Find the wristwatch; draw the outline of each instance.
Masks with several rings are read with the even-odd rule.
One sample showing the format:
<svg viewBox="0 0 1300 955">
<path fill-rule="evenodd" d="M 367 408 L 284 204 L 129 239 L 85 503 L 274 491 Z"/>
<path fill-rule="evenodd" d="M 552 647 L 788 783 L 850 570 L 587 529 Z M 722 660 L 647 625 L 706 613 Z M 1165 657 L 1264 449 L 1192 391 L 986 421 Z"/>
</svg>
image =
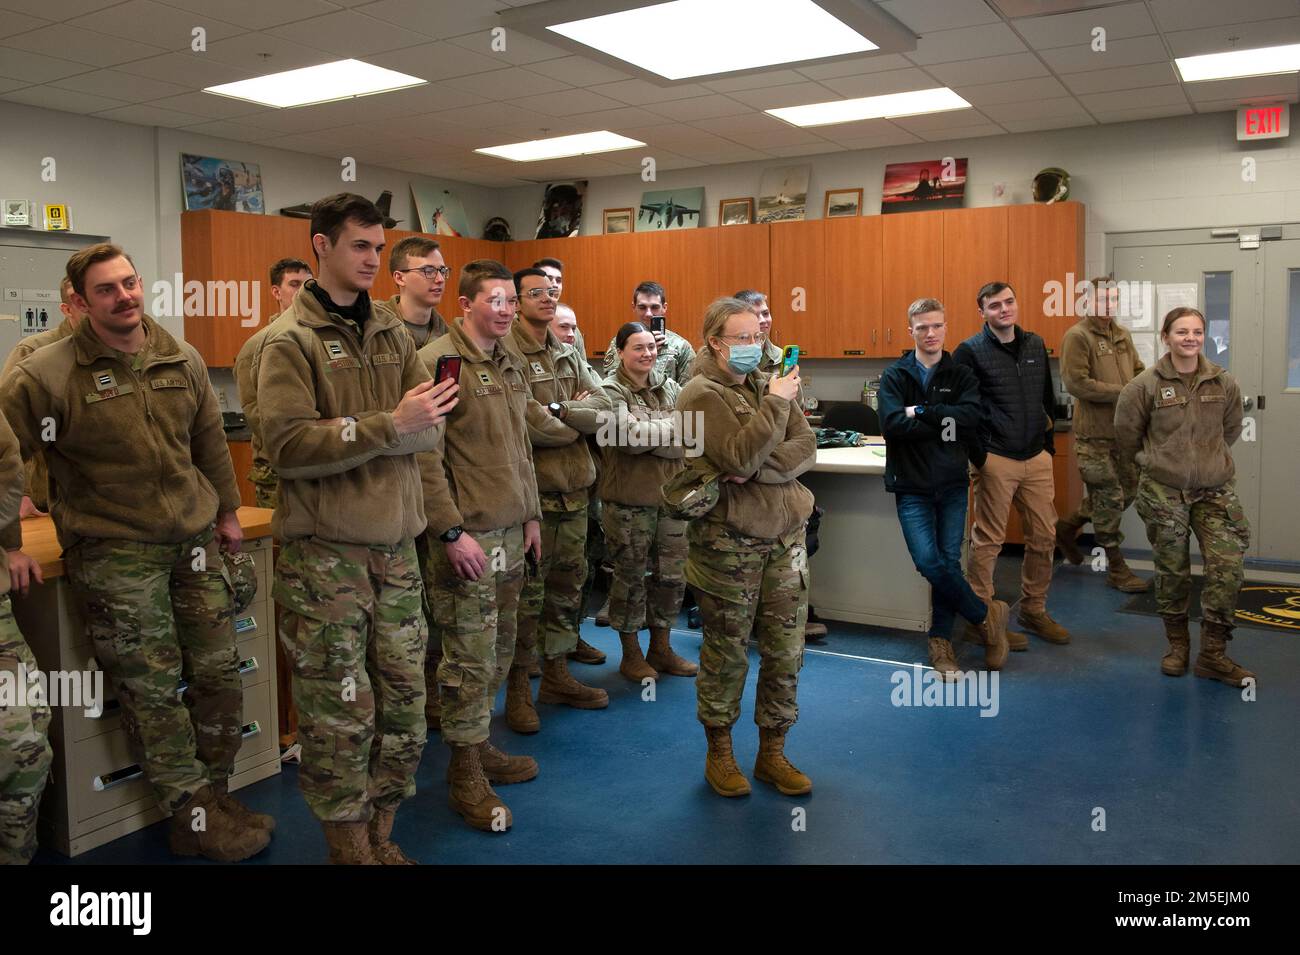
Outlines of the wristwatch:
<svg viewBox="0 0 1300 955">
<path fill-rule="evenodd" d="M 460 525 L 455 525 L 439 535 L 439 539 L 445 543 L 454 543 L 463 533 L 463 527 Z"/>
<path fill-rule="evenodd" d="M 547 406 L 549 412 L 558 419 L 563 420 L 565 416 L 565 409 L 562 404 L 555 402 L 551 402 Z"/>
<path fill-rule="evenodd" d="M 927 407 L 923 404 L 919 404 L 914 407 L 914 414 L 917 416 L 921 416 L 925 411 Z"/>
</svg>

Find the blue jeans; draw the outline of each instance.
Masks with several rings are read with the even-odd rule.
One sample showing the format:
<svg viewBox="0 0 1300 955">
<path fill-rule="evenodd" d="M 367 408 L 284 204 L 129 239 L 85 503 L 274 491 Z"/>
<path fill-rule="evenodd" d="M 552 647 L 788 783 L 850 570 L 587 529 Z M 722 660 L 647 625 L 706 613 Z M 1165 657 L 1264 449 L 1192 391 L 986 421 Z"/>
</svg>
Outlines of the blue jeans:
<svg viewBox="0 0 1300 955">
<path fill-rule="evenodd" d="M 932 622 L 929 636 L 949 639 L 957 614 L 976 626 L 984 621 L 988 610 L 985 603 L 972 589 L 963 576 L 960 562 L 962 541 L 966 523 L 968 490 L 965 486 L 923 495 L 896 494 L 896 506 L 903 535 L 916 568 L 932 587 Z"/>
</svg>

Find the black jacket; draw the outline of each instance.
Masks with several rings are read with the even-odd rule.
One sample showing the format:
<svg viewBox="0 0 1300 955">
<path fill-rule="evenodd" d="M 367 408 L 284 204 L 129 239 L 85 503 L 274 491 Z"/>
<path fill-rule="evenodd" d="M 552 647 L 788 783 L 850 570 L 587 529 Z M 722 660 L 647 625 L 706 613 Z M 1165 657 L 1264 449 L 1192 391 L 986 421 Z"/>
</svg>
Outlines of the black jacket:
<svg viewBox="0 0 1300 955">
<path fill-rule="evenodd" d="M 922 387 L 920 374 L 911 352 L 889 367 L 883 374 L 878 395 L 878 411 L 886 446 L 885 489 L 892 493 L 925 494 L 968 485 L 968 447 L 976 442 L 981 410 L 978 386 L 974 373 L 945 352 L 932 373 L 927 387 Z M 922 404 L 925 410 L 911 418 L 907 418 L 905 408 Z"/>
<path fill-rule="evenodd" d="M 983 407 L 978 437 L 983 451 L 1020 461 L 1030 460 L 1045 449 L 1054 454 L 1051 420 L 1055 410 L 1055 397 L 1046 347 L 1040 335 L 1015 326 L 1012 344 L 1002 344 L 985 323 L 981 331 L 961 343 L 953 353 L 954 361 L 967 366 L 975 373 Z M 983 466 L 983 454 L 972 452 L 972 459 L 978 468 Z"/>
</svg>

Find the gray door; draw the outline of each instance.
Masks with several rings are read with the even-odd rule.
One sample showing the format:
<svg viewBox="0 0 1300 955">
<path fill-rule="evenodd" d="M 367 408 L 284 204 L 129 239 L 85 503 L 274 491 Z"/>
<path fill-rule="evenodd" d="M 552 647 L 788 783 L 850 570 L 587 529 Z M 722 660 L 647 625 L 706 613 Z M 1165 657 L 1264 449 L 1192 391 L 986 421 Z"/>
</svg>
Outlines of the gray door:
<svg viewBox="0 0 1300 955">
<path fill-rule="evenodd" d="M 1265 335 L 1261 319 L 1263 312 L 1261 250 L 1240 250 L 1236 239 L 1212 239 L 1208 230 L 1178 230 L 1166 232 L 1108 236 L 1112 270 L 1116 280 L 1150 282 L 1154 290 L 1177 285 L 1196 286 L 1196 305 L 1206 316 L 1209 325 L 1205 350 L 1206 356 L 1226 367 L 1239 382 L 1243 397 L 1264 394 L 1260 386 Z M 1249 558 L 1261 558 L 1262 491 L 1262 422 L 1257 420 L 1233 448 L 1238 493 L 1253 531 Z M 1126 550 L 1149 553 L 1144 526 L 1133 508 L 1128 510 L 1122 525 Z M 1157 335 L 1163 314 L 1159 314 L 1158 296 L 1152 298 L 1156 356 L 1164 352 Z M 1293 544 L 1290 560 L 1300 560 Z M 1253 416 L 1253 397 L 1247 414 Z M 1142 333 L 1134 331 L 1135 342 Z"/>
<path fill-rule="evenodd" d="M 1261 481 L 1261 518 L 1255 533 L 1260 558 L 1271 561 L 1300 562 L 1300 510 L 1294 502 L 1300 482 L 1300 227 L 1286 227 L 1283 240 L 1262 243 L 1262 268 L 1264 273 L 1262 378 L 1260 388 L 1251 394 L 1255 408 L 1249 413 L 1258 420 Z"/>
</svg>

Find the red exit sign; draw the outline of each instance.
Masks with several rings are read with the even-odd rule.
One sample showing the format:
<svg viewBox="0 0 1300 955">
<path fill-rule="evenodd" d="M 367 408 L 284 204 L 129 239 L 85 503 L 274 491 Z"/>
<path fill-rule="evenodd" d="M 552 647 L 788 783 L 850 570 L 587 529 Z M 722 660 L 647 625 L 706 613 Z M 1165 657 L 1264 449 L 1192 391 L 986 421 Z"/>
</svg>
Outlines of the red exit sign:
<svg viewBox="0 0 1300 955">
<path fill-rule="evenodd" d="M 1283 138 L 1289 136 L 1289 104 L 1239 107 L 1237 115 L 1237 137 L 1238 141 Z"/>
</svg>

